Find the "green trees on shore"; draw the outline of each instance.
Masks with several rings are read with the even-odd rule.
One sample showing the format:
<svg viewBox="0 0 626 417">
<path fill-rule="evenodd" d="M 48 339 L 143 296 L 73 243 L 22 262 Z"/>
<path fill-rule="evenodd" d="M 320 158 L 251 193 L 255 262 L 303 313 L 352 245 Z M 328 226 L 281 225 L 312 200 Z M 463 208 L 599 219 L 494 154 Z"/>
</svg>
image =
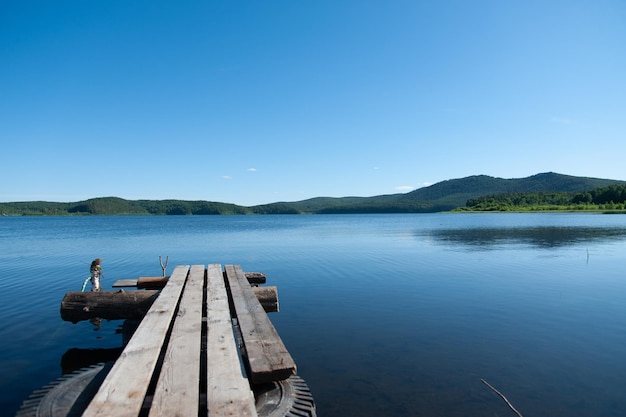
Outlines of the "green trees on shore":
<svg viewBox="0 0 626 417">
<path fill-rule="evenodd" d="M 467 200 L 466 207 L 459 209 L 465 211 L 511 211 L 588 210 L 598 211 L 607 210 L 626 210 L 626 185 L 611 185 L 581 193 L 563 192 L 531 192 L 498 194 L 475 198 Z"/>
<path fill-rule="evenodd" d="M 613 185 L 601 188 L 582 193 L 576 194 L 571 201 L 575 204 L 581 203 L 586 204 L 624 204 L 626 201 L 626 186 L 622 185 Z"/>
</svg>

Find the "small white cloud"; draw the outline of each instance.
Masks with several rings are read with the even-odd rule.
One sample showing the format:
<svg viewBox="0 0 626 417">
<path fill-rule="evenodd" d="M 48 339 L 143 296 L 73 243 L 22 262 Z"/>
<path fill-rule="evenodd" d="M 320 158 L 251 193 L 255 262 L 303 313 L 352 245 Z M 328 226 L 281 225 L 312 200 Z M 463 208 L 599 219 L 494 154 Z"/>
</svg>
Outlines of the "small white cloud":
<svg viewBox="0 0 626 417">
<path fill-rule="evenodd" d="M 411 191 L 415 188 L 413 186 L 405 185 L 401 186 L 396 186 L 395 189 L 402 192 L 407 191 Z"/>
<path fill-rule="evenodd" d="M 551 122 L 566 125 L 571 125 L 574 123 L 571 119 L 560 117 L 553 116 L 550 120 Z"/>
<path fill-rule="evenodd" d="M 248 168 L 247 171 L 250 172 L 256 172 L 257 170 L 256 168 L 250 167 L 252 168 Z"/>
<path fill-rule="evenodd" d="M 394 187 L 396 188 L 395 189 L 401 192 L 408 192 L 417 189 L 430 186 L 433 184 L 429 182 L 423 182 L 423 183 L 417 186 L 416 187 L 407 185 Z"/>
<path fill-rule="evenodd" d="M 232 177 L 230 176 L 225 175 L 220 177 L 223 179 L 228 180 L 232 179 Z"/>
<path fill-rule="evenodd" d="M 374 170 L 378 170 L 381 169 L 377 166 L 374 166 L 373 168 Z"/>
</svg>

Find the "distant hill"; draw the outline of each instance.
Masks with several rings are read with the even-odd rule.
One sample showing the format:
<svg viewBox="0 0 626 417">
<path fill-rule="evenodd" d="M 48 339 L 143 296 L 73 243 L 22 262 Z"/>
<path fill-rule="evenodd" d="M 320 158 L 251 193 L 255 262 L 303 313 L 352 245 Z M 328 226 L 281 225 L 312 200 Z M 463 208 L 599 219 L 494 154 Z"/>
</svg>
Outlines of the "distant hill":
<svg viewBox="0 0 626 417">
<path fill-rule="evenodd" d="M 0 214 L 5 215 L 184 215 L 249 214 L 250 210 L 244 207 L 231 204 L 202 201 L 168 200 L 127 200 L 115 197 L 100 197 L 79 202 L 69 203 L 44 202 L 40 201 L 28 202 L 0 203 Z"/>
<path fill-rule="evenodd" d="M 352 213 L 418 213 L 448 211 L 465 205 L 468 200 L 486 196 L 510 193 L 545 192 L 586 192 L 611 185 L 626 184 L 626 181 L 571 176 L 554 173 L 543 173 L 519 179 L 505 179 L 482 175 L 473 176 L 445 181 L 404 194 L 394 194 L 369 197 L 344 197 L 338 198 L 320 197 L 294 202 L 282 202 L 248 207 L 218 202 L 175 200 L 127 200 L 115 197 L 101 197 L 73 203 L 61 203 L 37 201 L 31 202 L 0 203 L 0 212 L 4 215 L 181 215 L 234 214 L 329 214 Z"/>
<path fill-rule="evenodd" d="M 537 174 L 529 177 L 518 179 L 505 179 L 492 177 L 484 175 L 474 176 L 440 182 L 429 187 L 419 189 L 404 195 L 402 199 L 428 201 L 447 210 L 462 206 L 470 199 L 483 196 L 510 193 L 533 192 L 582 192 L 617 184 L 622 184 L 626 182 L 617 180 L 570 176 L 550 172 Z"/>
<path fill-rule="evenodd" d="M 447 211 L 464 206 L 468 200 L 483 196 L 509 193 L 532 192 L 583 192 L 610 185 L 626 183 L 625 181 L 605 179 L 569 176 L 550 172 L 519 179 L 504 179 L 481 175 L 443 181 L 428 187 L 421 188 L 405 194 L 395 194 L 370 197 L 318 198 L 291 203 L 280 203 L 301 212 L 317 213 L 413 212 L 430 212 Z"/>
</svg>

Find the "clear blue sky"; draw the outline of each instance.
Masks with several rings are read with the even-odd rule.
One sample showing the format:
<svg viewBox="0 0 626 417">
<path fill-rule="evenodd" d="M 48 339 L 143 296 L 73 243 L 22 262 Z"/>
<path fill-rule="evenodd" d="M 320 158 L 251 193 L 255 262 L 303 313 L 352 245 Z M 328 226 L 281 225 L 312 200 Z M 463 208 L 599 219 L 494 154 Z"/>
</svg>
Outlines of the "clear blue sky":
<svg viewBox="0 0 626 417">
<path fill-rule="evenodd" d="M 505 178 L 520 178 L 543 172 L 626 180 L 626 2 L 598 0 L 370 1 L 366 0 L 166 1 L 4 0 L 0 2 L 0 146 L 2 150 L 0 201 L 77 201 L 99 196 L 116 196 L 128 199 L 177 199 L 218 201 L 246 205 L 299 200 L 320 196 L 367 196 L 404 192 L 444 180 L 482 174 Z"/>
</svg>

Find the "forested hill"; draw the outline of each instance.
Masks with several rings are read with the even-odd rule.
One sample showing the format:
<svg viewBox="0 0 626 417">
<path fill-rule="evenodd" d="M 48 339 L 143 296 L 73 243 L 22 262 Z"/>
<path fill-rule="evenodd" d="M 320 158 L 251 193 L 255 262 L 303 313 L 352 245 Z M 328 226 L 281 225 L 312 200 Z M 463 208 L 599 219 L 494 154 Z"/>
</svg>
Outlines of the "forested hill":
<svg viewBox="0 0 626 417">
<path fill-rule="evenodd" d="M 572 176 L 554 173 L 544 173 L 520 179 L 505 179 L 482 175 L 444 181 L 404 194 L 398 194 L 369 197 L 318 198 L 292 203 L 282 203 L 300 212 L 327 213 L 426 212 L 448 211 L 460 207 L 464 207 L 468 200 L 484 196 L 513 193 L 532 192 L 585 192 L 615 184 L 626 184 L 626 181 Z"/>
<path fill-rule="evenodd" d="M 429 187 L 418 189 L 402 196 L 409 200 L 418 200 L 436 202 L 441 206 L 450 209 L 465 205 L 468 200 L 483 196 L 503 194 L 519 193 L 555 192 L 562 193 L 583 192 L 617 184 L 626 184 L 626 181 L 572 176 L 554 173 L 543 173 L 520 179 L 503 179 L 482 175 L 444 181 Z"/>
<path fill-rule="evenodd" d="M 339 198 L 321 197 L 295 202 L 283 202 L 247 207 L 226 203 L 203 201 L 169 200 L 127 200 L 115 197 L 102 197 L 71 203 L 46 202 L 40 201 L 26 202 L 0 203 L 0 214 L 5 215 L 154 215 L 262 214 L 292 214 L 309 213 L 313 214 L 336 213 L 409 213 L 448 211 L 465 205 L 468 200 L 501 194 L 546 192 L 563 193 L 582 193 L 606 186 L 626 183 L 625 181 L 571 176 L 553 173 L 544 173 L 521 179 L 504 179 L 481 175 L 445 181 L 404 194 L 395 194 L 370 197 L 343 197 Z"/>
</svg>

